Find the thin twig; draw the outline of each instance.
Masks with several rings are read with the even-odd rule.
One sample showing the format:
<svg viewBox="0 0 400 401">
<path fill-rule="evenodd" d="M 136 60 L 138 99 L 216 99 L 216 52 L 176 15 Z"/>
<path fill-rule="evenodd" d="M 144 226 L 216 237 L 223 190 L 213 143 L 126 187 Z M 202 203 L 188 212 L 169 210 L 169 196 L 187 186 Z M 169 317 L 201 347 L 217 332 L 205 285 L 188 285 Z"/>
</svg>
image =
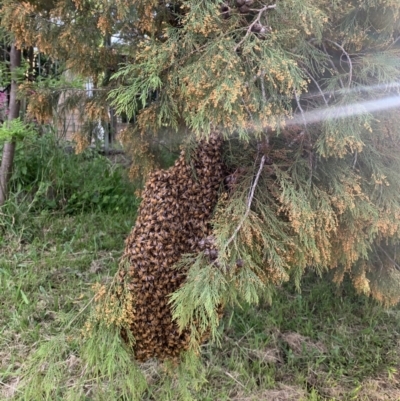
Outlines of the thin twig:
<svg viewBox="0 0 400 401">
<path fill-rule="evenodd" d="M 15 391 L 19 393 L 22 393 L 22 391 L 16 388 L 1 381 L 0 380 L 0 385 L 4 386 L 11 389 L 11 390 Z"/>
<path fill-rule="evenodd" d="M 79 311 L 77 315 L 75 315 L 73 319 L 70 321 L 66 327 L 68 329 L 77 318 L 91 305 L 95 298 L 97 294 L 95 294 L 85 306 Z"/>
<path fill-rule="evenodd" d="M 333 69 L 337 72 L 339 81 L 341 85 L 341 86 L 344 90 L 344 84 L 341 78 L 340 79 L 340 74 L 332 60 L 332 56 L 329 54 L 324 44 L 322 44 L 323 49 L 325 53 L 329 56 L 328 58 L 329 62 Z"/>
<path fill-rule="evenodd" d="M 352 168 L 355 169 L 357 162 L 358 154 L 357 149 L 355 152 L 353 165 Z"/>
<path fill-rule="evenodd" d="M 258 11 L 258 14 L 254 21 L 250 24 L 247 30 L 245 35 L 241 41 L 234 47 L 234 51 L 235 51 L 243 44 L 246 39 L 252 32 L 251 30 L 256 23 L 259 23 L 263 13 L 268 10 L 270 9 L 274 9 L 276 8 L 276 4 L 272 4 L 274 5 L 264 6 L 263 8 L 259 9 L 251 9 L 251 11 Z"/>
<path fill-rule="evenodd" d="M 250 118 L 253 122 L 254 123 L 253 117 L 250 110 L 247 105 L 244 99 L 243 98 L 242 96 L 241 98 L 242 102 Z"/>
<path fill-rule="evenodd" d="M 379 245 L 378 246 L 380 249 L 386 256 L 394 265 L 394 266 L 396 269 L 396 270 L 400 271 L 400 266 L 396 261 L 392 259 L 390 255 Z"/>
<path fill-rule="evenodd" d="M 230 237 L 225 246 L 226 247 L 228 247 L 232 241 L 233 241 L 240 230 L 250 211 L 251 206 L 256 186 L 257 186 L 260 175 L 265 163 L 266 157 L 264 154 L 261 159 L 259 168 L 256 176 L 250 191 L 247 203 L 247 207 L 245 213 L 242 218 L 231 237 Z"/>
<path fill-rule="evenodd" d="M 378 259 L 380 263 L 380 266 L 379 273 L 381 273 L 383 268 L 384 268 L 384 264 L 378 252 L 377 251 L 377 250 L 373 244 L 372 247 L 374 249 L 375 253 L 375 255 Z"/>
<path fill-rule="evenodd" d="M 265 88 L 264 76 L 265 72 L 262 68 L 261 72 L 260 81 L 261 81 L 262 97 L 264 104 L 268 103 L 267 102 L 267 100 Z"/>
<path fill-rule="evenodd" d="M 231 378 L 238 384 L 245 389 L 247 388 L 239 381 L 233 376 L 228 372 L 225 371 L 225 374 Z"/>
<path fill-rule="evenodd" d="M 325 95 L 322 90 L 315 78 L 308 72 L 306 68 L 305 67 L 303 71 L 307 74 L 307 75 L 313 82 L 316 86 L 320 93 L 326 105 L 329 106 L 328 101 L 326 99 Z"/>
<path fill-rule="evenodd" d="M 400 36 L 398 36 L 393 42 L 390 46 L 391 47 L 395 45 L 399 40 L 400 42 Z"/>
<path fill-rule="evenodd" d="M 2 51 L 4 52 L 2 53 L 8 54 L 6 55 L 10 56 L 10 52 L 8 51 L 3 47 Z M 4 47 L 4 44 L 3 45 Z"/>
<path fill-rule="evenodd" d="M 300 99 L 298 95 L 296 90 L 294 90 L 295 99 L 298 107 L 300 111 L 303 121 L 304 124 L 307 129 L 307 122 L 304 111 L 300 103 Z"/>
<path fill-rule="evenodd" d="M 153 139 L 152 138 L 152 143 L 163 147 L 168 151 L 173 154 L 177 155 L 181 154 L 179 152 L 171 150 L 171 149 L 160 141 Z"/>
<path fill-rule="evenodd" d="M 109 90 L 109 88 L 99 88 L 85 89 L 71 87 L 69 88 L 60 88 L 50 91 L 53 93 L 61 92 L 65 91 L 78 92 L 103 92 Z"/>
<path fill-rule="evenodd" d="M 345 55 L 348 61 L 349 67 L 349 78 L 348 87 L 350 88 L 352 81 L 353 69 L 352 62 L 350 56 L 343 46 L 336 42 L 328 39 L 325 39 L 329 42 L 333 44 L 339 48 L 343 52 L 342 56 Z"/>
</svg>

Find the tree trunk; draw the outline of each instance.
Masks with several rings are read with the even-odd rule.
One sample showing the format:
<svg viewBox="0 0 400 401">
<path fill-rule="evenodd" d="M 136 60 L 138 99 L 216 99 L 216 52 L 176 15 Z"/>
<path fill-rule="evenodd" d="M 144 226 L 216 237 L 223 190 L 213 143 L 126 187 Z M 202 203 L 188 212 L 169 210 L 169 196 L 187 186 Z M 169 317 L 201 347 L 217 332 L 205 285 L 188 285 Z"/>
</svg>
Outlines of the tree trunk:
<svg viewBox="0 0 400 401">
<path fill-rule="evenodd" d="M 21 50 L 18 49 L 12 44 L 10 55 L 10 70 L 12 79 L 10 89 L 10 97 L 8 115 L 8 122 L 19 117 L 20 107 L 20 103 L 17 97 L 17 92 L 18 86 L 15 75 L 15 70 L 21 66 Z M 0 170 L 0 206 L 4 204 L 8 193 L 8 185 L 11 175 L 15 151 L 16 144 L 14 140 L 10 140 L 12 141 L 5 143 L 2 156 Z"/>
</svg>

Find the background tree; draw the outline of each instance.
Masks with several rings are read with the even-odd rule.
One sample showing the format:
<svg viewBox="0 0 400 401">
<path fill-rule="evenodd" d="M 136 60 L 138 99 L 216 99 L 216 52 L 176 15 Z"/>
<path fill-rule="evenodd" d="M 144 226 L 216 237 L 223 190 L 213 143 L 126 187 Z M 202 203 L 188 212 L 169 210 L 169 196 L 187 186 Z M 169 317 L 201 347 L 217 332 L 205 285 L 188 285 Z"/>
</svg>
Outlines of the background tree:
<svg viewBox="0 0 400 401">
<path fill-rule="evenodd" d="M 133 35 L 127 27 L 132 17 L 132 8 L 127 4 L 117 10 L 114 2 L 72 1 L 33 1 L 19 2 L 6 0 L 1 3 L 1 27 L 18 52 L 23 52 L 27 61 L 26 79 L 20 80 L 17 86 L 12 87 L 19 99 L 27 100 L 27 118 L 35 119 L 42 124 L 51 120 L 55 113 L 65 112 L 78 106 L 81 119 L 85 122 L 83 132 L 78 133 L 78 142 L 87 142 L 92 134 L 93 126 L 102 121 L 104 126 L 108 125 L 110 117 L 109 107 L 106 101 L 111 73 L 116 71 L 121 60 L 119 50 L 123 45 L 125 36 Z M 12 141 L 4 147 L 2 179 L 6 184 L 14 155 L 8 149 L 14 145 Z M 78 87 L 71 82 L 71 78 L 90 79 L 93 83 L 93 96 L 88 97 L 83 87 Z M 4 189 L 0 204 L 4 203 L 7 185 L 3 184 Z M 114 34 L 118 34 L 113 44 L 110 37 Z M 63 76 L 66 71 L 70 78 Z M 61 108 L 59 100 L 62 95 Z M 15 114 L 18 118 L 19 111 Z"/>
<path fill-rule="evenodd" d="M 21 65 L 21 50 L 16 48 L 15 44 L 12 44 L 10 48 L 10 69 L 11 81 L 9 85 L 9 92 L 8 113 L 7 118 L 9 123 L 18 118 L 20 110 L 20 102 L 17 97 L 18 83 L 17 84 L 18 79 L 17 74 L 18 70 Z M 0 167 L 0 205 L 3 205 L 6 199 L 8 183 L 11 174 L 16 144 L 15 139 L 11 137 L 11 140 L 6 142 L 3 149 L 3 154 Z"/>
</svg>

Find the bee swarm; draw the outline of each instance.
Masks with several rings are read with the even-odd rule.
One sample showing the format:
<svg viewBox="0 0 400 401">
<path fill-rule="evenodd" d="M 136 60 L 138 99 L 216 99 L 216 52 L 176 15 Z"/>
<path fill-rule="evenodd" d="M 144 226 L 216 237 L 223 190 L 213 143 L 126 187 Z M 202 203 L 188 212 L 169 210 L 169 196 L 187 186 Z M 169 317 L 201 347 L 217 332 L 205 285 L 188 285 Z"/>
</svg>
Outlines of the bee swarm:
<svg viewBox="0 0 400 401">
<path fill-rule="evenodd" d="M 183 151 L 171 169 L 155 172 L 146 183 L 136 223 L 126 242 L 125 257 L 129 262 L 129 268 L 119 270 L 119 278 L 122 286 L 132 294 L 133 305 L 128 307 L 133 311 L 129 328 L 135 339 L 134 348 L 135 358 L 141 362 L 154 357 L 162 360 L 176 357 L 189 346 L 189 331 L 179 332 L 177 325 L 172 319 L 168 296 L 179 288 L 185 280 L 186 273 L 172 268 L 184 253 L 195 253 L 203 250 L 211 231 L 209 221 L 217 201 L 219 188 L 223 178 L 223 168 L 221 156 L 222 139 L 212 135 L 208 142 L 202 141 L 198 146 L 191 159 L 192 165 L 187 162 Z"/>
</svg>

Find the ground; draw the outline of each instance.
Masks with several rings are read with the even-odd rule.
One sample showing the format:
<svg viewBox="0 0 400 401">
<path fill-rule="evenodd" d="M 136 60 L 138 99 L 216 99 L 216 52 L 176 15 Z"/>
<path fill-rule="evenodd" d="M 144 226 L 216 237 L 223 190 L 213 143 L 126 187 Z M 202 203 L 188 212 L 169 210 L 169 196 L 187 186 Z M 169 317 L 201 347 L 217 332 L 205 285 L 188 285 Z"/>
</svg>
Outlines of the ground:
<svg viewBox="0 0 400 401">
<path fill-rule="evenodd" d="M 329 273 L 320 278 L 309 272 L 299 294 L 290 283 L 277 289 L 272 305 L 262 301 L 258 307 L 250 307 L 244 304 L 227 310 L 221 324 L 221 344 L 206 344 L 202 347 L 201 360 L 203 375 L 196 386 L 190 386 L 188 394 L 196 400 L 277 400 L 316 400 L 400 400 L 400 309 L 396 307 L 386 310 L 371 300 L 355 294 L 347 282 L 339 289 L 329 283 Z M 71 216 L 46 213 L 12 219 L 0 214 L 0 400 L 24 399 L 23 372 L 31 357 L 44 343 L 59 335 L 74 315 L 84 316 L 92 305 L 84 309 L 93 295 L 91 288 L 95 282 L 109 283 L 117 269 L 124 246 L 124 240 L 134 223 L 134 217 L 118 214 L 93 213 Z M 143 400 L 177 400 L 177 379 L 166 366 L 153 360 L 139 366 L 147 381 L 147 387 L 139 397 Z M 78 343 L 73 339 L 64 348 L 62 363 L 65 367 L 57 399 L 64 400 L 63 385 L 67 390 L 79 379 L 81 367 Z M 93 383 L 89 382 L 84 385 L 84 395 L 75 399 L 90 400 L 102 400 Z M 80 326 L 70 332 L 79 337 Z M 78 318 L 69 327 L 81 325 Z M 45 365 L 35 369 L 46 369 Z"/>
</svg>

